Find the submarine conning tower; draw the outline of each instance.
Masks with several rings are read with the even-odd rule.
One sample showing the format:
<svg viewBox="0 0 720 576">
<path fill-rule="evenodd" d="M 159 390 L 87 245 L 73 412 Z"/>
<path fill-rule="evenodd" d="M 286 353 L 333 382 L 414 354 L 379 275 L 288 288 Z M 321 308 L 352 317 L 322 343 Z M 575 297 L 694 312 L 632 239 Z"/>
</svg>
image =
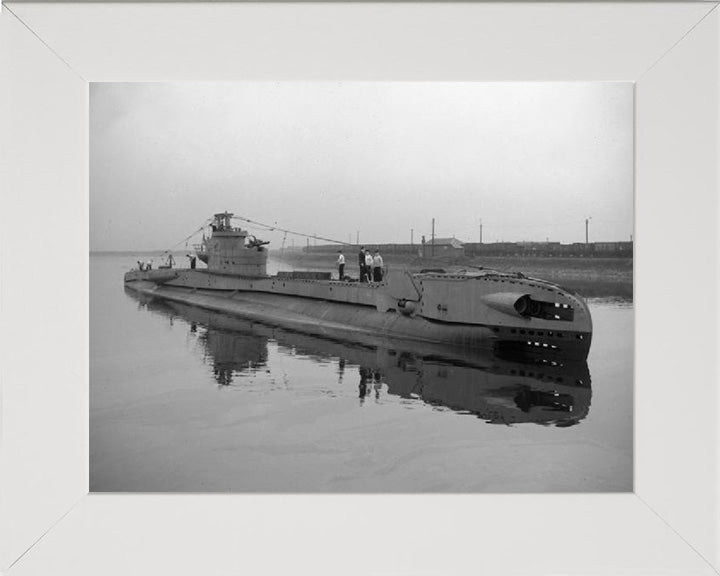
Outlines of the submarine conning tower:
<svg viewBox="0 0 720 576">
<path fill-rule="evenodd" d="M 264 246 L 269 243 L 257 239 L 241 228 L 232 226 L 233 213 L 223 212 L 214 215 L 211 227 L 212 235 L 204 240 L 198 255 L 207 265 L 209 272 L 219 274 L 250 277 L 267 277 L 267 251 Z"/>
</svg>

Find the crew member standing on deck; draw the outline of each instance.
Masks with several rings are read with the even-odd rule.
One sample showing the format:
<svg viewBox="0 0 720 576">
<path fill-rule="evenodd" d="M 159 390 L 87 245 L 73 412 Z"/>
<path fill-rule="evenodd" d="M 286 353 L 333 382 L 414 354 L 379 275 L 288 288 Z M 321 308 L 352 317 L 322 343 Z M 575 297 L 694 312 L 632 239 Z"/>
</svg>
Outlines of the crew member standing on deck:
<svg viewBox="0 0 720 576">
<path fill-rule="evenodd" d="M 359 273 L 359 278 L 360 282 L 366 282 L 365 261 L 365 251 L 364 246 L 361 247 L 358 255 Z"/>
<path fill-rule="evenodd" d="M 364 269 L 365 276 L 368 282 L 372 281 L 372 277 L 371 275 L 372 271 L 373 257 L 368 249 L 365 254 L 365 271 Z"/>
<path fill-rule="evenodd" d="M 373 282 L 381 282 L 383 277 L 383 260 L 378 250 L 376 249 L 372 264 L 373 268 Z"/>
<path fill-rule="evenodd" d="M 337 262 L 339 270 L 339 279 L 342 280 L 344 276 L 345 258 L 342 252 L 342 250 L 338 250 L 339 254 Z"/>
</svg>

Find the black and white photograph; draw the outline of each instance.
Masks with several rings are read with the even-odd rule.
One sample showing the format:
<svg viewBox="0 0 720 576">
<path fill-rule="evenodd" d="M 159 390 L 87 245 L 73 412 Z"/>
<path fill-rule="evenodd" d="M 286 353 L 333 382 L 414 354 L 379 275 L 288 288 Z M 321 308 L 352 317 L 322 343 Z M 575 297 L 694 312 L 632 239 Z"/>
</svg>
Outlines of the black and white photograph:
<svg viewBox="0 0 720 576">
<path fill-rule="evenodd" d="M 633 378 L 634 94 L 632 82 L 231 82 L 222 83 L 89 83 L 90 387 L 89 462 L 91 492 L 328 493 L 536 493 L 631 492 L 633 488 Z"/>
</svg>

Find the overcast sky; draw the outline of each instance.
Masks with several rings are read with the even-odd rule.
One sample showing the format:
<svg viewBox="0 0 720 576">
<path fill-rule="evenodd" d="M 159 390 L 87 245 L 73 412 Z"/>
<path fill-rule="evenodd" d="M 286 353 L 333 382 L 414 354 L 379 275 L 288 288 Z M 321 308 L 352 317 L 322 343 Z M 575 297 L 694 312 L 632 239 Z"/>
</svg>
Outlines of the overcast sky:
<svg viewBox="0 0 720 576">
<path fill-rule="evenodd" d="M 436 219 L 436 236 L 478 242 L 480 219 L 483 224 L 483 241 L 585 241 L 585 218 L 590 217 L 590 241 L 629 240 L 633 230 L 633 91 L 630 83 L 252 83 L 182 84 L 90 84 L 90 250 L 149 250 L 170 248 L 196 229 L 213 213 L 227 210 L 264 223 L 348 242 L 359 234 L 361 243 L 407 242 L 430 236 L 432 217 Z M 256 232 L 279 249 L 283 234 Z M 295 245 L 305 245 L 305 238 L 294 238 Z"/>
</svg>

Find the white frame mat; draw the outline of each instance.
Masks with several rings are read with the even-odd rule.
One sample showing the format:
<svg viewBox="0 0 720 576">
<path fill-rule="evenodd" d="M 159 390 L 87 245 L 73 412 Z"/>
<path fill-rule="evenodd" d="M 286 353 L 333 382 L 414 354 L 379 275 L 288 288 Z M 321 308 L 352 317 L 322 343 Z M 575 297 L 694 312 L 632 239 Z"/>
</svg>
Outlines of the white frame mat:
<svg viewBox="0 0 720 576">
<path fill-rule="evenodd" d="M 496 574 L 711 575 L 720 572 L 720 393 L 718 389 L 719 266 L 720 14 L 716 2 L 606 3 L 44 3 L 6 2 L 0 15 L 0 372 L 2 410 L 0 520 L 0 572 L 14 576 L 57 574 L 342 574 L 385 575 Z M 198 81 L 203 80 L 623 81 L 636 83 L 636 260 L 635 490 L 629 494 L 432 496 L 88 495 L 88 83 L 96 81 Z"/>
</svg>

